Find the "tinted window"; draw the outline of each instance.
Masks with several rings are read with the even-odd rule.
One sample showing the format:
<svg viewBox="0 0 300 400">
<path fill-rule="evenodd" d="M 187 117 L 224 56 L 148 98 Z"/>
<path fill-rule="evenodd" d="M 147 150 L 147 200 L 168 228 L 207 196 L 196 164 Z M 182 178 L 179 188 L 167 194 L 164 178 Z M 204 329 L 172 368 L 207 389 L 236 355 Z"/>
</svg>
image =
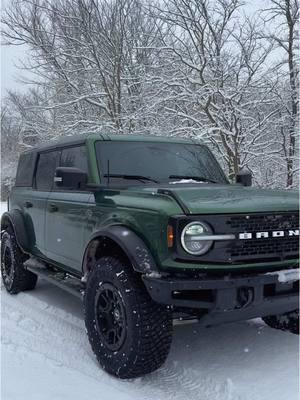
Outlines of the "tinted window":
<svg viewBox="0 0 300 400">
<path fill-rule="evenodd" d="M 88 173 L 88 167 L 87 162 L 86 151 L 85 146 L 78 146 L 74 147 L 68 148 L 62 150 L 61 155 L 60 166 L 65 167 L 74 167 L 80 169 L 85 172 Z"/>
<path fill-rule="evenodd" d="M 53 184 L 54 180 L 55 170 L 57 166 L 59 153 L 58 151 L 53 151 L 51 152 L 43 153 L 39 156 L 36 174 L 35 180 L 36 184 L 36 189 L 43 190 L 47 191 L 52 189 Z"/>
<path fill-rule="evenodd" d="M 218 163 L 210 151 L 206 146 L 194 144 L 163 143 L 141 142 L 99 142 L 96 143 L 96 150 L 99 168 L 101 172 L 102 177 L 107 175 L 108 163 L 110 176 L 114 174 L 133 175 L 144 176 L 162 182 L 170 181 L 170 176 L 201 177 L 220 183 L 227 183 L 226 178 Z M 113 182 L 121 179 L 114 178 Z"/>
<path fill-rule="evenodd" d="M 36 155 L 35 153 L 28 153 L 26 154 L 22 154 L 19 159 L 19 161 L 16 178 L 16 186 L 32 186 L 32 181 Z"/>
</svg>

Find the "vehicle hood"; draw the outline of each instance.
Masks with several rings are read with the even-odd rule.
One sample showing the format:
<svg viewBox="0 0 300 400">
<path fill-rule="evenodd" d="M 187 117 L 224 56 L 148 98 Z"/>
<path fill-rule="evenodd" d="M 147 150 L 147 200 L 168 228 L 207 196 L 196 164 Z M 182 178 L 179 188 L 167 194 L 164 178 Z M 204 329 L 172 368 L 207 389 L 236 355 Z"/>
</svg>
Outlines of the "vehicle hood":
<svg viewBox="0 0 300 400">
<path fill-rule="evenodd" d="M 192 214 L 241 213 L 264 212 L 295 211 L 299 208 L 299 196 L 297 191 L 285 190 L 277 190 L 261 189 L 249 187 L 245 187 L 238 185 L 219 185 L 199 184 L 185 187 L 179 185 L 169 185 L 161 190 L 170 190 L 175 196 L 178 202 L 182 203 L 187 213 Z"/>
</svg>

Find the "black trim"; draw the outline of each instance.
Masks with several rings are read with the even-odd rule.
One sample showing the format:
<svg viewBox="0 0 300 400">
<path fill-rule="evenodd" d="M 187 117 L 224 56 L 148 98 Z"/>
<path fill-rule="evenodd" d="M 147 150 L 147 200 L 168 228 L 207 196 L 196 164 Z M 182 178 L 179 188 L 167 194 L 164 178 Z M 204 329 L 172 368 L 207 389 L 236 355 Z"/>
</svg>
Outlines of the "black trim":
<svg viewBox="0 0 300 400">
<path fill-rule="evenodd" d="M 29 237 L 33 237 L 34 234 L 33 227 L 29 235 L 27 232 L 25 218 L 19 209 L 14 209 L 4 213 L 1 218 L 1 231 L 6 224 L 4 220 L 8 220 L 11 224 L 13 228 L 17 242 L 18 246 L 20 247 L 23 252 L 29 252 L 32 243 L 30 243 Z M 30 223 L 29 219 L 26 223 Z M 35 241 L 35 239 L 32 240 Z"/>
<path fill-rule="evenodd" d="M 86 262 L 86 258 L 89 247 L 94 239 L 103 239 L 107 237 L 117 243 L 127 256 L 132 264 L 133 268 L 137 271 L 143 273 L 149 273 L 153 271 L 157 271 L 157 266 L 155 261 L 151 253 L 146 245 L 142 239 L 135 233 L 126 227 L 121 225 L 113 225 L 105 229 L 96 232 L 92 235 L 88 244 L 85 249 L 82 266 L 83 270 Z"/>
<path fill-rule="evenodd" d="M 223 277 L 217 278 L 207 277 L 195 279 L 175 278 L 156 278 L 145 275 L 142 277 L 145 285 L 152 299 L 157 302 L 175 307 L 175 309 L 183 309 L 188 313 L 201 316 L 200 321 L 203 325 L 207 325 L 242 320 L 257 317 L 279 314 L 297 309 L 299 304 L 299 281 L 292 283 L 279 283 L 277 274 L 259 274 L 252 276 Z M 271 285 L 273 289 L 273 292 L 269 290 Z"/>
</svg>

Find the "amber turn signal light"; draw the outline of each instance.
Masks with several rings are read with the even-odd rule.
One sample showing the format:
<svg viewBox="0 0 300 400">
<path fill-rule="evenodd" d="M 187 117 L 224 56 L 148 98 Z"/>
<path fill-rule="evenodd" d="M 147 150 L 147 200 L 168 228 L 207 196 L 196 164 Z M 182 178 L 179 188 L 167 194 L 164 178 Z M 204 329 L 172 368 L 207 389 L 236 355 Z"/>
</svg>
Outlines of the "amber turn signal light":
<svg viewBox="0 0 300 400">
<path fill-rule="evenodd" d="M 173 227 L 170 225 L 168 225 L 167 230 L 167 236 L 168 248 L 173 247 L 174 238 Z"/>
</svg>

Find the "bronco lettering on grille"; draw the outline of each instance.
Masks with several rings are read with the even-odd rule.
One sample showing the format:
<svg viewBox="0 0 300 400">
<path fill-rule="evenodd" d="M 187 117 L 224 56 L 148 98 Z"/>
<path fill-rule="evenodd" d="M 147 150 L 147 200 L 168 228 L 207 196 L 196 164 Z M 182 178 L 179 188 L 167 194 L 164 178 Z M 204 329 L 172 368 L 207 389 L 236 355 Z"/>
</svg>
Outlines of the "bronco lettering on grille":
<svg viewBox="0 0 300 400">
<path fill-rule="evenodd" d="M 256 239 L 273 238 L 277 238 L 289 236 L 299 236 L 299 229 L 295 229 L 297 230 L 290 230 L 286 231 L 280 230 L 268 232 L 249 232 L 239 233 L 238 235 L 239 239 L 244 240 L 256 238 Z"/>
</svg>

